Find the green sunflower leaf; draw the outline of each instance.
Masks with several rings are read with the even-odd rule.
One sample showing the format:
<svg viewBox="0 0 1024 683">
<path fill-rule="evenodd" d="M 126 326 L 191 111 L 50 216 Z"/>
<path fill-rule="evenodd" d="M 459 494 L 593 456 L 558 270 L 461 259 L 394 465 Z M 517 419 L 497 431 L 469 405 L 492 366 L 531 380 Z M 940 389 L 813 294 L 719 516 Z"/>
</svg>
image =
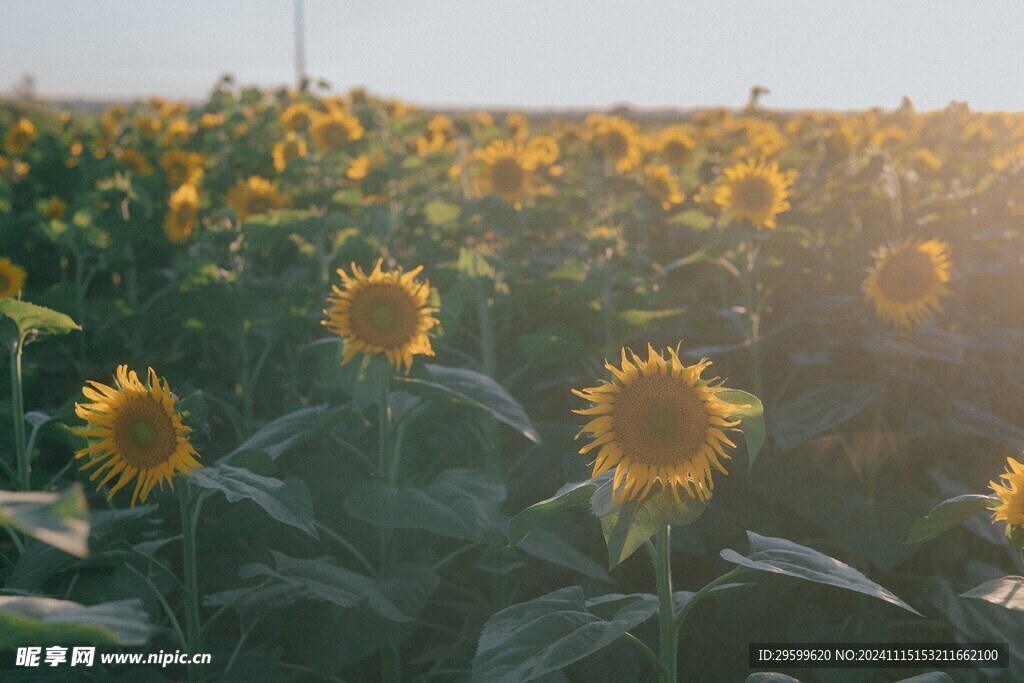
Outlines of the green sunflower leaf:
<svg viewBox="0 0 1024 683">
<path fill-rule="evenodd" d="M 496 381 L 485 375 L 468 369 L 452 368 L 426 363 L 422 366 L 426 373 L 427 379 L 399 376 L 394 378 L 407 384 L 408 390 L 441 397 L 486 411 L 499 421 L 517 430 L 530 440 L 539 444 L 541 439 L 522 406 Z"/>
<path fill-rule="evenodd" d="M 275 460 L 293 447 L 326 431 L 340 418 L 345 414 L 345 407 L 330 407 L 326 405 L 318 405 L 299 409 L 267 422 L 222 459 L 225 460 L 240 452 L 256 449 L 264 451 Z"/>
<path fill-rule="evenodd" d="M 599 518 L 608 549 L 609 569 L 613 569 L 630 556 L 642 545 L 667 525 L 686 525 L 698 519 L 707 507 L 706 503 L 694 500 L 676 503 L 672 495 L 664 491 L 648 496 L 641 501 L 632 500 L 617 504 L 613 498 L 613 482 L 608 480 L 593 494 L 591 501 L 592 512 Z"/>
<path fill-rule="evenodd" d="M 420 529 L 444 536 L 474 541 L 488 534 L 501 534 L 504 530 L 504 523 L 498 507 L 507 495 L 501 480 L 484 473 L 468 469 L 452 469 L 442 472 L 425 488 L 405 487 L 379 482 L 372 482 L 355 488 L 344 500 L 345 509 L 354 517 L 368 523 L 387 528 L 408 529 Z"/>
<path fill-rule="evenodd" d="M 735 411 L 731 417 L 740 420 L 739 429 L 742 431 L 748 452 L 748 467 L 752 468 L 765 440 L 765 427 L 763 405 L 759 398 L 745 391 L 731 389 L 716 394 L 719 399 L 730 404 L 740 406 L 749 406 Z"/>
<path fill-rule="evenodd" d="M 2 596 L 0 600 L 0 649 L 36 645 L 138 645 L 147 642 L 150 634 L 146 613 L 139 599 L 111 602 L 88 606 L 69 601 L 35 596 Z"/>
<path fill-rule="evenodd" d="M 241 578 L 265 576 L 279 580 L 315 598 L 345 608 L 350 608 L 365 605 L 378 614 L 392 621 L 405 622 L 415 621 L 415 617 L 402 609 L 397 603 L 416 613 L 439 583 L 436 573 L 427 568 L 406 566 L 402 571 L 379 581 L 340 567 L 327 558 L 301 559 L 287 556 L 271 550 L 276 569 L 260 564 L 245 565 L 240 571 Z"/>
<path fill-rule="evenodd" d="M 1024 612 L 1024 577 L 1018 576 L 1006 576 L 985 582 L 966 592 L 961 594 L 962 597 L 976 598 L 1012 610 Z"/>
<path fill-rule="evenodd" d="M 582 588 L 574 586 L 560 589 L 536 599 L 509 607 L 493 615 L 485 624 L 473 663 L 472 682 L 513 683 L 530 681 L 579 661 L 616 641 L 630 629 L 648 620 L 658 609 L 657 597 L 649 594 L 608 595 L 586 601 Z"/>
<path fill-rule="evenodd" d="M 88 539 L 89 535 L 88 506 L 80 485 L 76 484 L 61 493 L 41 492 L 20 492 L 0 491 L 0 522 L 67 553 L 83 558 L 88 556 Z"/>
<path fill-rule="evenodd" d="M 598 478 L 569 484 L 560 488 L 552 497 L 534 504 L 522 511 L 512 518 L 509 524 L 508 542 L 510 546 L 517 544 L 525 538 L 537 523 L 547 516 L 575 506 L 581 505 L 589 501 L 602 483 L 610 479 L 610 473 Z"/>
<path fill-rule="evenodd" d="M 916 521 L 913 525 L 905 542 L 908 544 L 926 541 L 936 537 L 945 531 L 961 524 L 976 513 L 990 509 L 1000 502 L 998 497 L 973 494 L 967 494 L 948 499 L 938 505 L 926 516 Z"/>
<path fill-rule="evenodd" d="M 859 414 L 876 400 L 876 389 L 871 383 L 849 382 L 833 382 L 823 386 L 812 388 L 785 402 L 772 412 L 771 429 L 773 441 L 780 453 L 788 452 L 835 427 L 841 425 Z"/>
<path fill-rule="evenodd" d="M 8 298 L 0 300 L 0 313 L 13 320 L 17 327 L 19 335 L 23 336 L 33 331 L 54 334 L 65 334 L 74 330 L 81 330 L 81 327 L 68 316 L 57 311 L 24 301 Z"/>
<path fill-rule="evenodd" d="M 314 538 L 319 537 L 314 525 L 312 500 L 308 489 L 302 481 L 293 477 L 283 480 L 256 474 L 248 470 L 222 463 L 197 470 L 188 476 L 190 482 L 203 488 L 222 492 L 230 503 L 250 499 L 275 520 L 300 529 Z"/>
<path fill-rule="evenodd" d="M 813 582 L 834 586 L 868 595 L 890 603 L 920 616 L 916 610 L 892 593 L 866 577 L 859 571 L 827 555 L 785 539 L 763 536 L 747 530 L 751 551 L 746 557 L 731 549 L 725 549 L 720 552 L 722 558 L 738 565 L 762 571 L 786 575 Z"/>
</svg>

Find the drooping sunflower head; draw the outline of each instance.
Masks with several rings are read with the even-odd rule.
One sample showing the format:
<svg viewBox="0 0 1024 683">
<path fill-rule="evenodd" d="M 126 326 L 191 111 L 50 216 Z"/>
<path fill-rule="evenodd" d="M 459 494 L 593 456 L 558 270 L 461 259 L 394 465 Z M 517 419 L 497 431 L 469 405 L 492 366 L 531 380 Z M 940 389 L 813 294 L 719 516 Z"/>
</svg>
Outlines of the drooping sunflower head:
<svg viewBox="0 0 1024 683">
<path fill-rule="evenodd" d="M 433 315 L 438 309 L 431 306 L 429 282 L 418 282 L 415 277 L 422 271 L 422 265 L 404 274 L 400 271 L 382 272 L 382 258 L 368 276 L 355 264 L 351 264 L 351 275 L 339 268 L 342 286 L 332 285 L 332 292 L 328 297 L 322 324 L 344 340 L 343 366 L 358 354 L 383 354 L 396 369 L 410 371 L 414 355 L 435 355 L 430 343 L 429 332 L 439 321 Z"/>
<path fill-rule="evenodd" d="M 364 129 L 357 118 L 339 109 L 333 109 L 326 113 L 313 112 L 309 132 L 314 145 L 319 152 L 324 153 L 339 149 L 348 143 L 361 139 L 364 133 Z"/>
<path fill-rule="evenodd" d="M 20 266 L 16 264 L 6 257 L 0 257 L 0 299 L 16 297 L 22 288 L 27 275 L 26 271 Z"/>
<path fill-rule="evenodd" d="M 21 118 L 8 129 L 4 137 L 4 148 L 7 154 L 15 155 L 23 153 L 28 150 L 34 140 L 36 139 L 37 133 L 35 125 L 28 118 Z"/>
<path fill-rule="evenodd" d="M 742 407 L 724 402 L 717 395 L 725 388 L 711 386 L 700 374 L 712 363 L 707 359 L 685 367 L 674 349 L 667 349 L 668 359 L 649 345 L 647 361 L 627 349 L 622 350 L 621 367 L 605 364 L 612 376 L 612 382 L 572 392 L 594 405 L 574 412 L 595 417 L 582 428 L 577 436 L 588 434 L 593 439 L 579 450 L 583 455 L 598 449 L 593 464 L 594 478 L 614 467 L 613 490 L 617 501 L 644 498 L 656 483 L 679 503 L 684 499 L 707 501 L 713 488 L 712 468 L 727 473 L 721 461 L 730 457 L 725 450 L 736 446 L 724 432 L 740 423 L 730 417 Z"/>
<path fill-rule="evenodd" d="M 1024 529 L 1024 464 L 1009 456 L 1007 460 L 1009 467 L 1008 471 L 1001 475 L 1000 482 L 990 482 L 990 487 L 1002 503 L 993 509 L 993 523 L 1000 521 L 1006 522 L 1008 535 L 1016 528 Z"/>
<path fill-rule="evenodd" d="M 278 193 L 278 184 L 256 174 L 244 180 L 239 179 L 227 194 L 226 202 L 240 220 L 269 211 L 288 207 L 291 202 L 289 196 Z"/>
<path fill-rule="evenodd" d="M 184 184 L 175 190 L 171 195 L 168 202 L 169 210 L 165 218 L 164 227 L 165 234 L 170 242 L 180 245 L 186 243 L 196 225 L 199 205 L 199 197 L 197 188 L 191 184 Z"/>
<path fill-rule="evenodd" d="M 716 189 L 713 197 L 714 201 L 732 215 L 747 220 L 758 228 L 776 228 L 775 216 L 791 208 L 787 199 L 790 193 L 792 180 L 790 175 L 781 171 L 777 162 L 755 161 L 751 159 L 723 171 L 725 178 Z"/>
<path fill-rule="evenodd" d="M 511 141 L 497 140 L 477 152 L 477 157 L 483 164 L 483 182 L 487 189 L 507 202 L 514 205 L 517 209 L 521 208 L 523 201 L 534 194 L 533 174 L 537 166 L 535 155 L 527 148 L 520 144 Z"/>
<path fill-rule="evenodd" d="M 920 241 L 909 239 L 901 244 L 884 246 L 875 255 L 876 262 L 865 282 L 866 297 L 874 303 L 876 315 L 894 325 L 907 330 L 929 319 L 942 308 L 940 299 L 951 294 L 946 284 L 950 281 L 952 265 L 949 255 L 949 245 L 939 240 Z"/>
<path fill-rule="evenodd" d="M 661 204 L 663 210 L 668 211 L 674 206 L 680 204 L 685 200 L 685 196 L 679 188 L 678 182 L 667 165 L 648 165 L 644 171 L 644 189 L 647 195 Z"/>
<path fill-rule="evenodd" d="M 189 440 L 189 430 L 177 409 L 177 398 L 150 367 L 145 385 L 125 364 L 117 367 L 114 387 L 90 380 L 81 392 L 92 402 L 75 405 L 76 414 L 88 424 L 75 431 L 89 440 L 89 446 L 75 452 L 75 458 L 86 461 L 80 468 L 84 471 L 93 469 L 90 480 L 95 481 L 101 477 L 98 488 L 114 480 L 107 499 L 135 480 L 131 504 L 145 502 L 154 487 L 168 484 L 173 490 L 173 479 L 176 474 L 189 474 L 201 467 L 197 454 Z"/>
</svg>

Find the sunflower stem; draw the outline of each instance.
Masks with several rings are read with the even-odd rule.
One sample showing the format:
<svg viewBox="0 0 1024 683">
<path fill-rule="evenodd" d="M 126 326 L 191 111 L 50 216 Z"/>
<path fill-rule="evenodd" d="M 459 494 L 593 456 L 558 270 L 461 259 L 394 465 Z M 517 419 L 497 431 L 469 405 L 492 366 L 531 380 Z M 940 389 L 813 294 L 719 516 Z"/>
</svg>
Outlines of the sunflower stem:
<svg viewBox="0 0 1024 683">
<path fill-rule="evenodd" d="M 179 488 L 179 497 L 184 550 L 183 557 L 185 578 L 183 599 L 184 599 L 186 622 L 186 641 L 189 654 L 195 654 L 202 651 L 202 629 L 200 621 L 195 533 L 196 529 L 193 507 L 194 500 L 191 494 L 189 483 L 183 479 Z M 188 678 L 190 682 L 198 680 L 198 672 L 194 664 L 188 664 Z"/>
<path fill-rule="evenodd" d="M 398 472 L 393 461 L 394 457 L 392 446 L 393 428 L 390 411 L 389 398 L 389 380 L 383 388 L 378 407 L 379 447 L 379 471 L 386 484 L 395 485 L 398 481 Z M 400 683 L 401 679 L 400 648 L 397 636 L 392 633 L 381 653 L 381 679 L 383 683 Z M 379 573 L 383 574 L 391 563 L 390 530 L 381 526 L 380 535 L 380 568 Z"/>
<path fill-rule="evenodd" d="M 761 336 L 760 329 L 761 318 L 758 292 L 757 265 L 760 248 L 753 236 L 747 243 L 747 261 L 744 276 L 747 300 L 746 305 L 750 336 L 749 345 L 753 393 L 764 400 L 763 388 Z"/>
<path fill-rule="evenodd" d="M 659 605 L 660 659 L 662 667 L 659 673 L 661 683 L 676 683 L 677 675 L 677 646 L 676 631 L 673 623 L 675 618 L 672 589 L 670 547 L 670 526 L 666 525 L 657 533 L 655 568 Z"/>
<path fill-rule="evenodd" d="M 18 337 L 11 349 L 12 404 L 18 480 L 17 484 L 21 489 L 26 491 L 30 490 L 31 464 L 26 442 L 23 390 L 22 359 L 25 336 L 19 333 Z"/>
</svg>

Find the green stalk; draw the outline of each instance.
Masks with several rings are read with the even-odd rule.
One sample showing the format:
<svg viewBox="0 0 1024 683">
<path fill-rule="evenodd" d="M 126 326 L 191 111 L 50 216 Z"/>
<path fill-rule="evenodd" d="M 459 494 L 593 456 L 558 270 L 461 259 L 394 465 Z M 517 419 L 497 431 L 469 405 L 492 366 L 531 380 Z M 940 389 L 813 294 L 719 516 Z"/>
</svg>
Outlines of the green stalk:
<svg viewBox="0 0 1024 683">
<path fill-rule="evenodd" d="M 763 389 L 762 364 L 762 353 L 760 339 L 760 302 L 758 296 L 756 267 L 760 249 L 755 243 L 753 238 L 747 244 L 747 264 L 744 272 L 747 300 L 747 316 L 749 324 L 750 341 L 749 348 L 753 389 L 753 393 L 764 400 Z"/>
<path fill-rule="evenodd" d="M 195 523 L 192 494 L 188 481 L 182 481 L 179 490 L 179 495 L 183 541 L 183 559 L 185 576 L 183 601 L 185 606 L 187 647 L 189 654 L 193 655 L 202 651 L 202 629 L 200 621 L 195 534 Z M 194 664 L 188 664 L 188 678 L 190 682 L 198 681 L 198 672 Z"/>
<path fill-rule="evenodd" d="M 674 623 L 675 618 L 672 589 L 670 547 L 670 526 L 667 525 L 657 533 L 656 546 L 655 569 L 659 607 L 658 615 L 660 639 L 660 658 L 663 669 L 659 672 L 661 683 L 677 683 L 677 641 Z"/>
<path fill-rule="evenodd" d="M 491 314 L 491 307 L 482 281 L 478 278 L 476 292 L 479 326 L 479 335 L 481 355 L 481 364 L 483 373 L 497 382 L 497 359 L 493 320 Z M 500 430 L 496 421 L 489 416 L 484 416 L 482 428 L 483 438 L 483 448 L 487 470 L 490 474 L 501 475 L 500 449 L 498 442 L 500 438 Z"/>
<path fill-rule="evenodd" d="M 396 484 L 398 480 L 398 473 L 393 461 L 392 444 L 392 425 L 389 406 L 389 384 L 386 382 L 378 407 L 379 446 L 378 467 L 384 481 L 390 484 Z M 385 683 L 401 683 L 400 647 L 397 634 L 391 634 L 381 654 L 381 680 Z M 390 530 L 382 527 L 380 531 L 380 573 L 383 573 L 391 562 L 390 551 Z"/>
<path fill-rule="evenodd" d="M 30 490 L 30 476 L 31 472 L 30 455 L 27 451 L 26 444 L 22 369 L 23 349 L 25 338 L 20 332 L 11 352 L 12 400 L 18 481 L 17 484 L 21 489 L 26 491 Z"/>
</svg>

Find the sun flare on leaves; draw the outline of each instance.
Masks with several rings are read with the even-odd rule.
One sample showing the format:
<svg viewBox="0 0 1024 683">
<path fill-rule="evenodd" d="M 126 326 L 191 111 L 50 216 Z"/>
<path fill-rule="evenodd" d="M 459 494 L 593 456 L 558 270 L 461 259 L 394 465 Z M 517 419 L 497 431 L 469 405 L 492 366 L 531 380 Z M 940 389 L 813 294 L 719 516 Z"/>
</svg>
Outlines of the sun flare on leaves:
<svg viewBox="0 0 1024 683">
<path fill-rule="evenodd" d="M 757 228 L 776 228 L 776 215 L 789 210 L 790 206 L 788 200 L 792 179 L 790 175 L 782 172 L 776 162 L 767 163 L 751 160 L 723 170 L 725 178 L 717 188 L 713 196 L 714 201 L 735 217 L 747 220 Z"/>
<path fill-rule="evenodd" d="M 609 363 L 605 365 L 612 375 L 612 382 L 572 392 L 594 405 L 574 412 L 593 417 L 576 435 L 589 434 L 593 440 L 579 450 L 582 455 L 598 448 L 591 475 L 595 477 L 614 468 L 613 489 L 617 502 L 644 498 L 656 483 L 671 493 L 677 504 L 686 499 L 709 500 L 713 486 L 712 467 L 727 475 L 721 460 L 730 458 L 725 449 L 735 447 L 724 431 L 739 425 L 739 420 L 730 419 L 735 412 L 745 407 L 727 403 L 716 397 L 725 388 L 711 386 L 699 376 L 712 362 L 706 359 L 685 367 L 674 349 L 667 348 L 668 359 L 649 345 L 646 362 L 630 350 L 622 349 L 621 368 Z"/>
<path fill-rule="evenodd" d="M 382 272 L 382 258 L 368 277 L 355 263 L 351 267 L 351 276 L 340 268 L 337 272 L 342 279 L 342 287 L 333 286 L 322 324 L 345 341 L 342 365 L 346 364 L 358 354 L 384 354 L 396 369 L 410 372 L 414 355 L 434 356 L 428 333 L 439 321 L 432 315 L 439 309 L 431 307 L 429 282 L 417 282 L 416 277 L 422 270 L 422 265 L 406 273 L 398 271 Z"/>
<path fill-rule="evenodd" d="M 75 413 L 89 424 L 75 430 L 78 434 L 87 438 L 91 444 L 75 453 L 77 459 L 88 459 L 80 468 L 84 471 L 95 467 L 89 479 L 94 481 L 102 476 L 97 488 L 115 480 L 108 493 L 108 500 L 135 479 L 131 505 L 145 501 L 155 486 L 167 484 L 173 489 L 173 479 L 176 474 L 189 474 L 201 467 L 197 454 L 189 440 L 190 429 L 183 424 L 181 415 L 177 410 L 177 399 L 166 384 L 149 367 L 147 384 L 143 384 L 135 371 L 129 371 L 127 365 L 119 365 L 116 371 L 114 387 L 90 380 L 82 390 L 89 403 L 75 405 Z"/>
<path fill-rule="evenodd" d="M 865 282 L 865 295 L 873 302 L 878 317 L 894 325 L 907 330 L 929 319 L 942 308 L 940 299 L 951 294 L 946 284 L 950 281 L 952 265 L 949 255 L 949 245 L 939 240 L 920 241 L 908 240 L 901 244 L 882 247 L 876 254 L 876 264 Z"/>
</svg>

